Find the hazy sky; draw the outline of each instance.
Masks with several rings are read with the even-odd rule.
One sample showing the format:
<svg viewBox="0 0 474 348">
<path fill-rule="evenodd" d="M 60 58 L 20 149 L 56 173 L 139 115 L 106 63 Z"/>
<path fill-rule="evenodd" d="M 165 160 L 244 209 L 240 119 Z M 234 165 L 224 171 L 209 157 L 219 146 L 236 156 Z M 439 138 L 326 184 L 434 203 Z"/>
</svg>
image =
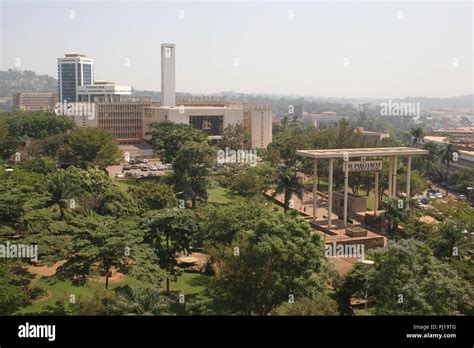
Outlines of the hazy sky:
<svg viewBox="0 0 474 348">
<path fill-rule="evenodd" d="M 215 1 L 210 2 L 108 1 L 1 1 L 0 70 L 15 68 L 15 61 L 19 57 L 21 69 L 57 77 L 57 58 L 68 52 L 82 52 L 95 59 L 95 79 L 107 79 L 139 89 L 160 90 L 160 43 L 176 43 L 176 91 L 203 93 L 225 91 L 344 97 L 394 97 L 415 96 L 446 97 L 473 93 L 473 4 L 469 2 L 425 2 L 421 3 L 391 2 L 234 2 Z"/>
</svg>

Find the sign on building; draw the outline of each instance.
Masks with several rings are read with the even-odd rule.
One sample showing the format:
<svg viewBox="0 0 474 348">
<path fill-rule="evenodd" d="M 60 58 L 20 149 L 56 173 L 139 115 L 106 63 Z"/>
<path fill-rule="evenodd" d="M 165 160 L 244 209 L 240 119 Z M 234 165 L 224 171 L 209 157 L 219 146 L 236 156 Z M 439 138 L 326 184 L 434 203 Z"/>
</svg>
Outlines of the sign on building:
<svg viewBox="0 0 474 348">
<path fill-rule="evenodd" d="M 347 162 L 348 170 L 350 172 L 360 172 L 377 171 L 381 171 L 382 169 L 382 165 L 383 161 L 381 160 L 370 160 L 366 161 L 351 161 Z"/>
</svg>

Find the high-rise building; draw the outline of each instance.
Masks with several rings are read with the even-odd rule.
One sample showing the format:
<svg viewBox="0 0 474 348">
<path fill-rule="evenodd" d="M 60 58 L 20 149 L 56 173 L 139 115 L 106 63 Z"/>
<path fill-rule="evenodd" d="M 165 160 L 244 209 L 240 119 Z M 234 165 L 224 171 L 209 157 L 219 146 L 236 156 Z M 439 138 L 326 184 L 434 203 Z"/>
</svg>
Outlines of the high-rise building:
<svg viewBox="0 0 474 348">
<path fill-rule="evenodd" d="M 65 54 L 65 58 L 58 58 L 58 93 L 59 101 L 62 102 L 66 100 L 68 102 L 74 102 L 78 101 L 78 86 L 90 85 L 93 84 L 94 78 L 93 59 L 87 57 L 83 54 L 73 53 Z"/>
<path fill-rule="evenodd" d="M 161 47 L 161 104 L 164 106 L 176 106 L 175 85 L 175 44 L 162 44 Z"/>
</svg>

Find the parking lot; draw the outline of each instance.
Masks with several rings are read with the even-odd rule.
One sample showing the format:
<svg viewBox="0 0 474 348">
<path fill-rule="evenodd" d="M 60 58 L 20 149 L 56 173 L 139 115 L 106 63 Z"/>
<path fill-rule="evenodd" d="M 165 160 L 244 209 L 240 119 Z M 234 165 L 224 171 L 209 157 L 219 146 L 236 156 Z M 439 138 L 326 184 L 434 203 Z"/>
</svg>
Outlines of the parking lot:
<svg viewBox="0 0 474 348">
<path fill-rule="evenodd" d="M 117 179 L 127 179 L 143 177 L 160 176 L 166 175 L 170 169 L 170 165 L 166 165 L 155 159 L 151 159 L 137 160 L 131 159 L 130 163 L 126 162 L 116 165 L 109 166 L 107 169 L 110 178 Z"/>
</svg>

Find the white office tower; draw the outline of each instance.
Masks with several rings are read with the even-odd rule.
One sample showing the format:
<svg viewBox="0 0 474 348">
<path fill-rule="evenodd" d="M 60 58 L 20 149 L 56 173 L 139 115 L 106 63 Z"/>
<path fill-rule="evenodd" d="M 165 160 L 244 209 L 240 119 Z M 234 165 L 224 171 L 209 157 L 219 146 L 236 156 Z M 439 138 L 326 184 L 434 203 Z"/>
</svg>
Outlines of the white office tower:
<svg viewBox="0 0 474 348">
<path fill-rule="evenodd" d="M 161 47 L 161 104 L 164 106 L 176 106 L 175 87 L 175 44 L 162 44 Z"/>
<path fill-rule="evenodd" d="M 78 94 L 77 87 L 80 86 L 91 85 L 94 81 L 94 76 L 93 59 L 85 56 L 87 55 L 76 53 L 65 54 L 65 58 L 58 58 L 58 93 L 59 101 L 76 102 L 78 101 Z"/>
</svg>

